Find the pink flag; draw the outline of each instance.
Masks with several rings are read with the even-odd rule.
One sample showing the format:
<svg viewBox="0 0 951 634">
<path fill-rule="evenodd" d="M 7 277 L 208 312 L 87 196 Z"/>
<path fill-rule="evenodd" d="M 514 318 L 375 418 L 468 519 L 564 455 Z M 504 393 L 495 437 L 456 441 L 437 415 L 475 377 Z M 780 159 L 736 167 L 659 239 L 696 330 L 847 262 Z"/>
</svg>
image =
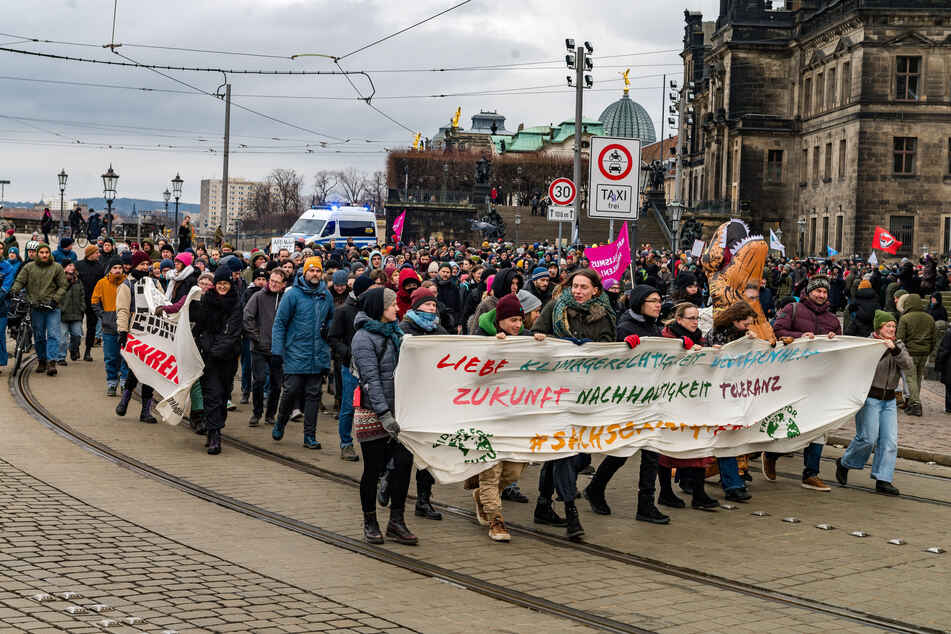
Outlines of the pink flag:
<svg viewBox="0 0 951 634">
<path fill-rule="evenodd" d="M 404 226 L 406 212 L 405 210 L 394 220 L 393 227 L 393 231 L 396 236 L 398 241 L 402 241 L 402 234 Z"/>
<path fill-rule="evenodd" d="M 626 268 L 628 268 L 631 262 L 627 222 L 624 222 L 619 233 L 618 239 L 607 245 L 585 249 L 584 256 L 588 258 L 591 267 L 599 273 L 602 279 L 602 283 L 605 289 L 610 288 L 615 282 L 620 283 L 623 277 Z"/>
</svg>

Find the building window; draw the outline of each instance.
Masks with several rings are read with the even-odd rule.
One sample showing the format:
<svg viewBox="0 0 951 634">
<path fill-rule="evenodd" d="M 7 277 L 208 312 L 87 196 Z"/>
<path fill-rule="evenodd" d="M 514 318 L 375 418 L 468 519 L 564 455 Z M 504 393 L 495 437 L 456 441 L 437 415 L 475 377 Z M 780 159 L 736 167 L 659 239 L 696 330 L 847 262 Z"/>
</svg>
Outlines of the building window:
<svg viewBox="0 0 951 634">
<path fill-rule="evenodd" d="M 816 241 L 817 237 L 817 219 L 814 215 L 810 220 L 810 247 L 809 251 L 812 255 L 817 253 Z"/>
<path fill-rule="evenodd" d="M 824 74 L 819 72 L 816 76 L 815 85 L 815 93 L 816 91 L 814 102 L 816 113 L 820 113 L 824 108 Z"/>
<path fill-rule="evenodd" d="M 822 243 L 821 247 L 822 251 L 827 252 L 826 247 L 830 245 L 829 239 L 829 235 L 830 221 L 829 216 L 824 216 L 822 219 Z"/>
<path fill-rule="evenodd" d="M 948 174 L 951 175 L 951 138 L 949 138 L 948 143 Z"/>
<path fill-rule="evenodd" d="M 891 216 L 889 220 L 889 231 L 902 245 L 897 252 L 898 255 L 912 255 L 913 251 L 914 233 L 914 216 Z"/>
<path fill-rule="evenodd" d="M 910 101 L 918 101 L 921 61 L 921 56 L 897 56 L 896 81 L 896 99 Z"/>
<path fill-rule="evenodd" d="M 835 247 L 836 251 L 841 252 L 842 250 L 844 217 L 841 215 L 836 216 L 835 235 Z M 841 205 L 840 210 L 841 212 Z"/>
<path fill-rule="evenodd" d="M 813 182 L 817 184 L 819 180 L 820 158 L 820 148 L 818 145 L 813 147 Z"/>
<path fill-rule="evenodd" d="M 951 217 L 943 217 L 943 232 L 942 241 L 943 247 L 942 251 L 945 253 L 949 253 L 949 235 L 951 235 Z"/>
<path fill-rule="evenodd" d="M 800 180 L 801 185 L 806 185 L 808 178 L 808 148 L 804 148 L 802 151 L 801 167 L 801 171 Z"/>
<path fill-rule="evenodd" d="M 841 83 L 841 98 L 840 103 L 843 105 L 850 103 L 851 97 L 851 66 L 850 62 L 845 62 L 843 65 Z"/>
<path fill-rule="evenodd" d="M 840 179 L 844 179 L 846 175 L 847 139 L 841 139 L 839 143 L 838 172 L 838 176 Z"/>
<path fill-rule="evenodd" d="M 824 178 L 827 182 L 831 180 L 832 172 L 832 143 L 830 142 L 825 145 L 825 161 Z"/>
<path fill-rule="evenodd" d="M 894 153 L 893 172 L 896 174 L 910 175 L 915 173 L 915 161 L 916 143 L 917 139 L 912 137 L 894 137 Z"/>
<path fill-rule="evenodd" d="M 804 82 L 803 97 L 803 116 L 808 117 L 811 113 L 812 91 L 812 82 L 811 78 L 806 78 Z"/>
<path fill-rule="evenodd" d="M 836 71 L 834 67 L 829 69 L 827 74 L 828 78 L 828 87 L 826 91 L 827 98 L 829 99 L 828 107 L 831 108 L 835 107 Z"/>
<path fill-rule="evenodd" d="M 768 151 L 767 164 L 767 183 L 778 184 L 782 183 L 783 150 L 772 149 Z"/>
</svg>

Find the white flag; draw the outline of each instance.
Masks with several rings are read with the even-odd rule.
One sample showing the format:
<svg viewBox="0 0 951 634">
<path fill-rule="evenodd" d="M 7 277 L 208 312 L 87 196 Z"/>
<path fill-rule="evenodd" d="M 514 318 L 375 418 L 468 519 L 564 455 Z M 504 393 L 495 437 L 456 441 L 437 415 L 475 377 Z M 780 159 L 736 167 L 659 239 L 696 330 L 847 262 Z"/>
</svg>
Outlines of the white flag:
<svg viewBox="0 0 951 634">
<path fill-rule="evenodd" d="M 878 263 L 877 257 L 874 251 L 873 251 L 869 257 L 867 261 L 867 262 L 872 265 L 877 267 Z"/>
<path fill-rule="evenodd" d="M 776 250 L 780 251 L 785 256 L 785 247 L 780 242 L 778 238 L 772 229 L 770 229 L 770 248 Z"/>
</svg>

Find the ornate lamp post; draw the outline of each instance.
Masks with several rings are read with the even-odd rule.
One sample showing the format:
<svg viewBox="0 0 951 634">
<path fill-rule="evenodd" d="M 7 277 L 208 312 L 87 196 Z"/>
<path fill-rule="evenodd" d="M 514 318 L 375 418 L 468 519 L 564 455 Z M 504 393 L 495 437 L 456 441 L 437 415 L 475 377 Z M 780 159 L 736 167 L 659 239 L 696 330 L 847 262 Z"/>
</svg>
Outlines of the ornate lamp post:
<svg viewBox="0 0 951 634">
<path fill-rule="evenodd" d="M 799 256 L 803 258 L 804 252 L 804 240 L 806 221 L 804 217 L 800 216 L 801 217 L 797 220 L 797 224 L 799 232 Z"/>
<path fill-rule="evenodd" d="M 443 168 L 442 191 L 442 202 L 445 203 L 447 199 L 447 181 L 448 177 L 449 167 L 448 163 L 444 163 Z"/>
<path fill-rule="evenodd" d="M 116 197 L 116 187 L 119 175 L 113 171 L 111 163 L 106 173 L 102 175 L 104 190 L 104 195 L 107 205 L 107 238 L 112 236 L 113 217 L 112 210 L 112 204 Z"/>
<path fill-rule="evenodd" d="M 165 232 L 168 215 L 168 204 L 171 197 L 171 193 L 169 191 L 167 187 L 163 194 L 165 205 L 165 213 L 163 219 L 162 227 L 163 237 L 165 234 Z"/>
<path fill-rule="evenodd" d="M 173 230 L 177 236 L 178 227 L 179 205 L 179 200 L 181 196 L 183 181 L 177 172 L 175 179 L 172 179 L 172 183 L 175 201 L 175 221 Z M 176 251 L 178 251 L 180 245 L 178 239 L 176 239 Z"/>
<path fill-rule="evenodd" d="M 64 193 L 68 175 L 63 168 L 58 175 L 59 186 L 61 195 L 59 226 L 58 238 L 61 239 L 64 233 L 64 222 L 63 218 L 64 212 Z"/>
<path fill-rule="evenodd" d="M 521 223 L 521 214 L 517 211 L 514 218 L 516 229 L 516 234 L 515 238 L 516 248 L 518 247 L 519 241 L 518 237 L 519 227 Z"/>
</svg>

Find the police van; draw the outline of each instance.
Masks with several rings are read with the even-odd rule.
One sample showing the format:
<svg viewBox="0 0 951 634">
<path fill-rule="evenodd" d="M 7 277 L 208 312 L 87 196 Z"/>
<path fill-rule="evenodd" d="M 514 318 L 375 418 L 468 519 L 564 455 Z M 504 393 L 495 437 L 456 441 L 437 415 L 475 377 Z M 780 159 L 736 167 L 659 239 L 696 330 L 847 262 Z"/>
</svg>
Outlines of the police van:
<svg viewBox="0 0 951 634">
<path fill-rule="evenodd" d="M 311 209 L 303 213 L 283 237 L 296 239 L 303 239 L 306 243 L 313 242 L 319 245 L 327 244 L 333 238 L 340 246 L 352 238 L 354 244 L 359 247 L 367 246 L 378 243 L 376 220 L 375 215 L 365 207 L 332 204 Z"/>
</svg>

